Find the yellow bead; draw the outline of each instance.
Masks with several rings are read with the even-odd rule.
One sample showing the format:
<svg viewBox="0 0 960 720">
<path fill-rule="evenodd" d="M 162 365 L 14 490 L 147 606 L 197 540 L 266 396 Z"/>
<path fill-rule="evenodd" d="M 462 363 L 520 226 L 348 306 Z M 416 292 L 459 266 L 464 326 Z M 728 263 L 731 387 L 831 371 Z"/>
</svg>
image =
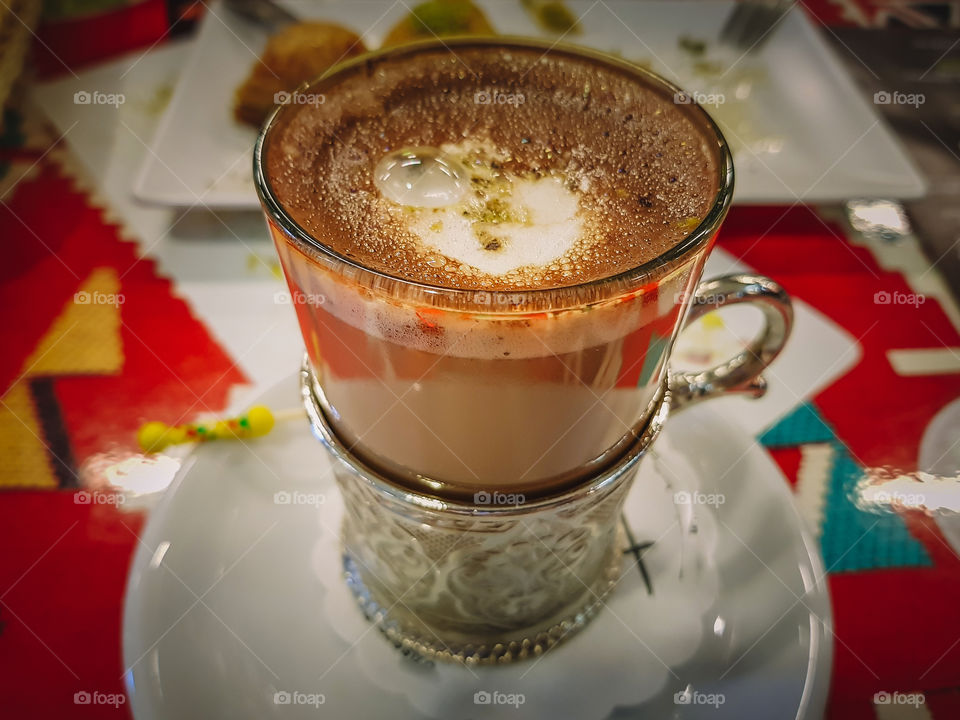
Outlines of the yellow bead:
<svg viewBox="0 0 960 720">
<path fill-rule="evenodd" d="M 272 413 L 267 407 L 258 405 L 250 408 L 246 415 L 248 423 L 247 434 L 250 437 L 257 437 L 265 435 L 270 432 L 274 425 L 275 421 Z"/>
<path fill-rule="evenodd" d="M 717 329 L 721 329 L 725 327 L 724 319 L 716 312 L 711 312 L 703 316 L 702 321 L 705 328 L 713 330 Z"/>
<path fill-rule="evenodd" d="M 230 429 L 226 421 L 221 420 L 216 422 L 206 439 L 223 439 L 236 437 Z"/>
<path fill-rule="evenodd" d="M 140 427 L 137 436 L 138 442 L 141 448 L 145 452 L 157 452 L 165 448 L 169 443 L 167 438 L 167 434 L 170 429 L 167 425 L 161 422 L 148 422 Z"/>
</svg>

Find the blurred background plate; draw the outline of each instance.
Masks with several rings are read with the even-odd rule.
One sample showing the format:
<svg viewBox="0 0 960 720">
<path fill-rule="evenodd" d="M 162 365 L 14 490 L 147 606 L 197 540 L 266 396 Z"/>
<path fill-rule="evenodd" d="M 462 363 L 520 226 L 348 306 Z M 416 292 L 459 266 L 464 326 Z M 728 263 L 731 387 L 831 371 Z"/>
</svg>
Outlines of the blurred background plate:
<svg viewBox="0 0 960 720">
<path fill-rule="evenodd" d="M 914 198 L 924 194 L 924 182 L 870 102 L 856 87 L 802 10 L 792 9 L 758 51 L 748 54 L 722 45 L 717 38 L 733 3 L 702 1 L 639 2 L 635 0 L 573 0 L 567 5 L 580 20 L 580 33 L 567 35 L 564 40 L 611 52 L 659 72 L 690 92 L 715 97 L 705 108 L 719 121 L 734 150 L 737 172 L 736 203 L 836 202 L 855 197 Z M 216 3 L 207 12 L 167 111 L 133 188 L 138 200 L 168 206 L 252 209 L 258 206 L 251 178 L 252 148 L 256 132 L 232 119 L 233 94 L 263 49 L 268 32 L 242 20 Z M 389 29 L 408 12 L 411 5 L 387 0 L 331 0 L 327 2 L 285 2 L 298 17 L 332 20 L 360 33 L 368 47 L 376 48 Z M 478 0 L 494 27 L 500 32 L 549 38 L 517 0 Z"/>
</svg>

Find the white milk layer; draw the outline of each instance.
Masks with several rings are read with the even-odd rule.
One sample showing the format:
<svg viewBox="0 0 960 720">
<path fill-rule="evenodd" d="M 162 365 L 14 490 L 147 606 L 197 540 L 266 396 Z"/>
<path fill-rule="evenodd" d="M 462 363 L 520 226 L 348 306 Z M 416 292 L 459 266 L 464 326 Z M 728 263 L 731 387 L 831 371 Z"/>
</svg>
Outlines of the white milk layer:
<svg viewBox="0 0 960 720">
<path fill-rule="evenodd" d="M 454 268 L 469 275 L 475 273 L 501 278 L 571 268 L 589 242 L 578 192 L 588 190 L 585 179 L 582 185 L 565 182 L 561 176 L 534 172 L 519 174 L 505 170 L 506 153 L 469 139 L 459 144 L 446 143 L 441 147 L 412 147 L 394 151 L 380 159 L 374 171 L 375 183 L 390 215 L 413 235 L 429 263 Z"/>
<path fill-rule="evenodd" d="M 464 264 L 493 276 L 505 276 L 523 269 L 548 268 L 573 250 L 581 236 L 582 222 L 578 215 L 578 198 L 555 177 L 512 179 L 510 192 L 497 199 L 504 219 L 494 222 L 484 221 L 483 208 L 473 212 L 460 203 L 433 211 L 425 210 L 414 211 L 410 227 L 426 247 L 460 264 Z"/>
</svg>

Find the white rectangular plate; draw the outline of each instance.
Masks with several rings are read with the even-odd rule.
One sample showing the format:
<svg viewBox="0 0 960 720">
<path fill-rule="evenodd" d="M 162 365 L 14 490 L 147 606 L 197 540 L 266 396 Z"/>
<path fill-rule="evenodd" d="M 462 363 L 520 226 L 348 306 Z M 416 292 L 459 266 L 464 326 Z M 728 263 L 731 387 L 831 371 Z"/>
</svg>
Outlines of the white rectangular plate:
<svg viewBox="0 0 960 720">
<path fill-rule="evenodd" d="M 661 73 L 691 92 L 724 97 L 722 103 L 704 104 L 722 126 L 734 150 L 737 179 L 735 203 L 839 202 L 853 197 L 916 197 L 923 194 L 924 182 L 874 109 L 846 74 L 805 13 L 796 8 L 785 17 L 759 52 L 748 55 L 722 46 L 716 39 L 733 3 L 708 1 L 571 0 L 568 5 L 580 17 L 581 33 L 564 39 L 618 54 Z M 251 178 L 251 151 L 256 132 L 232 120 L 232 96 L 263 48 L 267 33 L 213 4 L 202 24 L 171 103 L 133 188 L 137 198 L 153 204 L 223 208 L 253 208 L 258 205 Z M 287 2 L 299 16 L 333 20 L 361 33 L 368 47 L 375 48 L 389 29 L 412 5 L 390 0 L 328 0 L 324 2 Z M 517 0 L 478 0 L 496 29 L 506 33 L 546 37 Z M 699 58 L 680 48 L 681 36 L 706 40 L 706 53 Z M 704 63 L 717 70 L 705 75 Z"/>
</svg>

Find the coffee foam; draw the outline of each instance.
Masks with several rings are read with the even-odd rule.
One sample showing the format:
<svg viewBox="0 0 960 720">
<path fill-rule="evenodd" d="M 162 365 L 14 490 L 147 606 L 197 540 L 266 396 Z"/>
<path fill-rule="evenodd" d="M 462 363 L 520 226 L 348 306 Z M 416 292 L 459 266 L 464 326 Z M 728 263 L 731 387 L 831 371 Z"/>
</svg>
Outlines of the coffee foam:
<svg viewBox="0 0 960 720">
<path fill-rule="evenodd" d="M 570 286 L 618 274 L 655 258 L 684 238 L 710 210 L 718 186 L 718 166 L 710 135 L 690 117 L 690 110 L 655 90 L 642 87 L 631 73 L 555 52 L 511 48 L 503 53 L 468 46 L 451 53 L 440 49 L 381 66 L 376 60 L 338 77 L 334 87 L 321 87 L 328 101 L 319 106 L 296 106 L 281 117 L 265 150 L 271 186 L 284 209 L 308 233 L 340 255 L 383 274 L 431 285 L 460 289 L 506 291 Z M 374 169 L 384 156 L 403 147 L 455 148 L 462 155 L 480 154 L 496 159 L 497 169 L 512 190 L 508 197 L 538 219 L 533 222 L 499 223 L 505 252 L 484 251 L 468 227 L 447 208 L 431 214 L 395 207 L 375 186 Z M 483 104 L 506 93 L 524 97 L 522 104 Z"/>
</svg>

